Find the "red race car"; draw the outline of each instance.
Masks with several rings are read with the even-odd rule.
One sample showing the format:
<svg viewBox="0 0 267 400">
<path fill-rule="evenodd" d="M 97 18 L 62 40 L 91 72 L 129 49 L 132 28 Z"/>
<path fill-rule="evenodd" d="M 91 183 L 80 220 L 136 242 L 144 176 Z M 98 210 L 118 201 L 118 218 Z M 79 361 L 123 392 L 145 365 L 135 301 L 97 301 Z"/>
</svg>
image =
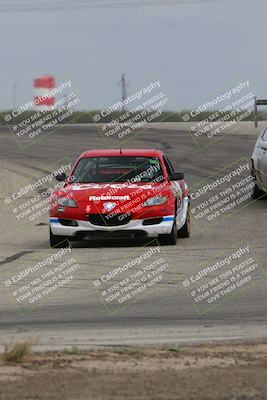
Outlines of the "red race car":
<svg viewBox="0 0 267 400">
<path fill-rule="evenodd" d="M 96 150 L 84 152 L 78 159 L 68 177 L 63 173 L 57 176 L 57 180 L 65 182 L 63 188 L 52 193 L 50 208 L 50 243 L 52 247 L 65 247 L 67 240 L 81 240 L 91 238 L 100 238 L 157 237 L 161 244 L 175 245 L 178 237 L 187 238 L 190 234 L 190 199 L 189 190 L 182 173 L 175 172 L 169 160 L 161 151 L 153 149 L 117 149 L 113 150 Z"/>
</svg>

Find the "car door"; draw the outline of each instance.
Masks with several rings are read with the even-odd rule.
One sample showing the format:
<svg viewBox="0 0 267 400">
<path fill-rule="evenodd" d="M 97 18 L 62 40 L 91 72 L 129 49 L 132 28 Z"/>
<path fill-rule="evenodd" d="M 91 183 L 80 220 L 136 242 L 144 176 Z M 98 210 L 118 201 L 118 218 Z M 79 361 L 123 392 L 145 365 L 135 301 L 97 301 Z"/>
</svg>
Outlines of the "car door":
<svg viewBox="0 0 267 400">
<path fill-rule="evenodd" d="M 266 191 L 267 189 L 267 152 L 266 148 L 267 140 L 267 127 L 259 139 L 257 145 L 257 167 L 258 177 L 262 186 Z M 265 143 L 265 148 L 263 147 L 263 143 Z"/>
</svg>

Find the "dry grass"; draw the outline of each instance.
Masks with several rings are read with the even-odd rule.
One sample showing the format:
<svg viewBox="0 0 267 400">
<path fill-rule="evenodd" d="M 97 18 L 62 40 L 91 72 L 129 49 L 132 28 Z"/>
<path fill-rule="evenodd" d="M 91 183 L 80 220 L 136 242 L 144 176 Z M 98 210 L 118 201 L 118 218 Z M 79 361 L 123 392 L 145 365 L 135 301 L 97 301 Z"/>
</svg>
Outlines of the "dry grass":
<svg viewBox="0 0 267 400">
<path fill-rule="evenodd" d="M 3 351 L 2 357 L 3 361 L 7 363 L 18 363 L 22 362 L 25 356 L 30 353 L 32 346 L 37 343 L 37 338 L 35 337 L 31 337 L 26 340 L 21 342 L 15 342 L 12 340 L 11 342 L 3 344 L 4 348 L 4 353 Z"/>
</svg>

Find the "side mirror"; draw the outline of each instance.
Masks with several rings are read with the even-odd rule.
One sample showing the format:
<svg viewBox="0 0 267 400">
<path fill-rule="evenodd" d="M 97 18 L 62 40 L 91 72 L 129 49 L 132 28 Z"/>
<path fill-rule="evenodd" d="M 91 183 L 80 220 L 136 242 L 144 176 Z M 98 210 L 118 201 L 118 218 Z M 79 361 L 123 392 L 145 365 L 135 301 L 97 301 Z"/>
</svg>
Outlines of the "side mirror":
<svg viewBox="0 0 267 400">
<path fill-rule="evenodd" d="M 260 145 L 262 149 L 267 150 L 267 141 L 262 141 L 264 142 L 260 142 L 262 143 Z"/>
<path fill-rule="evenodd" d="M 61 173 L 55 176 L 56 180 L 60 181 L 61 182 L 66 180 L 67 179 L 67 175 L 65 173 Z"/>
<path fill-rule="evenodd" d="M 169 179 L 172 181 L 177 181 L 182 180 L 184 179 L 184 175 L 183 173 L 175 172 L 171 175 L 173 176 Z"/>
</svg>

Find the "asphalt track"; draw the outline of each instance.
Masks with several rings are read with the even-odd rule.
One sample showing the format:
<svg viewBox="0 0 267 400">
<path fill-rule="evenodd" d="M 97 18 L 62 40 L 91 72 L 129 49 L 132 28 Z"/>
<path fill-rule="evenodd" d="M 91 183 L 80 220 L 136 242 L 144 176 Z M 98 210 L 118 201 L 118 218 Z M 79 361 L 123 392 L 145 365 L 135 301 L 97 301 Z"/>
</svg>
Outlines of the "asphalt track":
<svg viewBox="0 0 267 400">
<path fill-rule="evenodd" d="M 266 278 L 202 315 L 197 312 L 181 283 L 182 277 L 202 263 L 230 249 L 233 244 L 246 239 L 256 255 L 264 270 L 266 270 L 266 230 L 267 200 L 258 200 L 204 231 L 198 231 L 193 220 L 192 237 L 179 240 L 177 246 L 165 246 L 164 250 L 172 267 L 158 288 L 117 313 L 110 314 L 99 297 L 92 282 L 100 263 L 103 268 L 116 264 L 120 260 L 138 256 L 144 244 L 132 241 L 86 242 L 74 245 L 73 251 L 82 267 L 67 289 L 55 297 L 49 298 L 27 314 L 20 314 L 10 298 L 3 282 L 18 260 L 22 267 L 36 263 L 47 254 L 54 254 L 48 244 L 48 229 L 46 216 L 32 224 L 18 222 L 10 213 L 3 199 L 25 180 L 36 174 L 42 175 L 50 171 L 49 166 L 66 156 L 73 162 L 83 150 L 107 147 L 97 129 L 92 125 L 70 125 L 61 128 L 50 135 L 25 148 L 20 148 L 6 127 L 0 127 L 0 190 L 1 194 L 0 269 L 1 290 L 0 297 L 0 336 L 6 340 L 12 337 L 17 339 L 32 335 L 39 335 L 39 348 L 63 348 L 70 345 L 78 345 L 87 347 L 117 345 L 142 345 L 191 343 L 209 340 L 234 339 L 255 339 L 267 337 L 267 287 Z M 183 171 L 190 187 L 244 156 L 250 158 L 259 129 L 255 130 L 252 123 L 245 123 L 236 130 L 212 144 L 204 137 L 200 139 L 201 149 L 196 145 L 184 125 L 166 124 L 150 126 L 147 130 L 131 139 L 126 145 L 130 148 L 157 148 L 166 152 L 178 171 Z M 22 137 L 20 144 L 25 143 Z"/>
</svg>

